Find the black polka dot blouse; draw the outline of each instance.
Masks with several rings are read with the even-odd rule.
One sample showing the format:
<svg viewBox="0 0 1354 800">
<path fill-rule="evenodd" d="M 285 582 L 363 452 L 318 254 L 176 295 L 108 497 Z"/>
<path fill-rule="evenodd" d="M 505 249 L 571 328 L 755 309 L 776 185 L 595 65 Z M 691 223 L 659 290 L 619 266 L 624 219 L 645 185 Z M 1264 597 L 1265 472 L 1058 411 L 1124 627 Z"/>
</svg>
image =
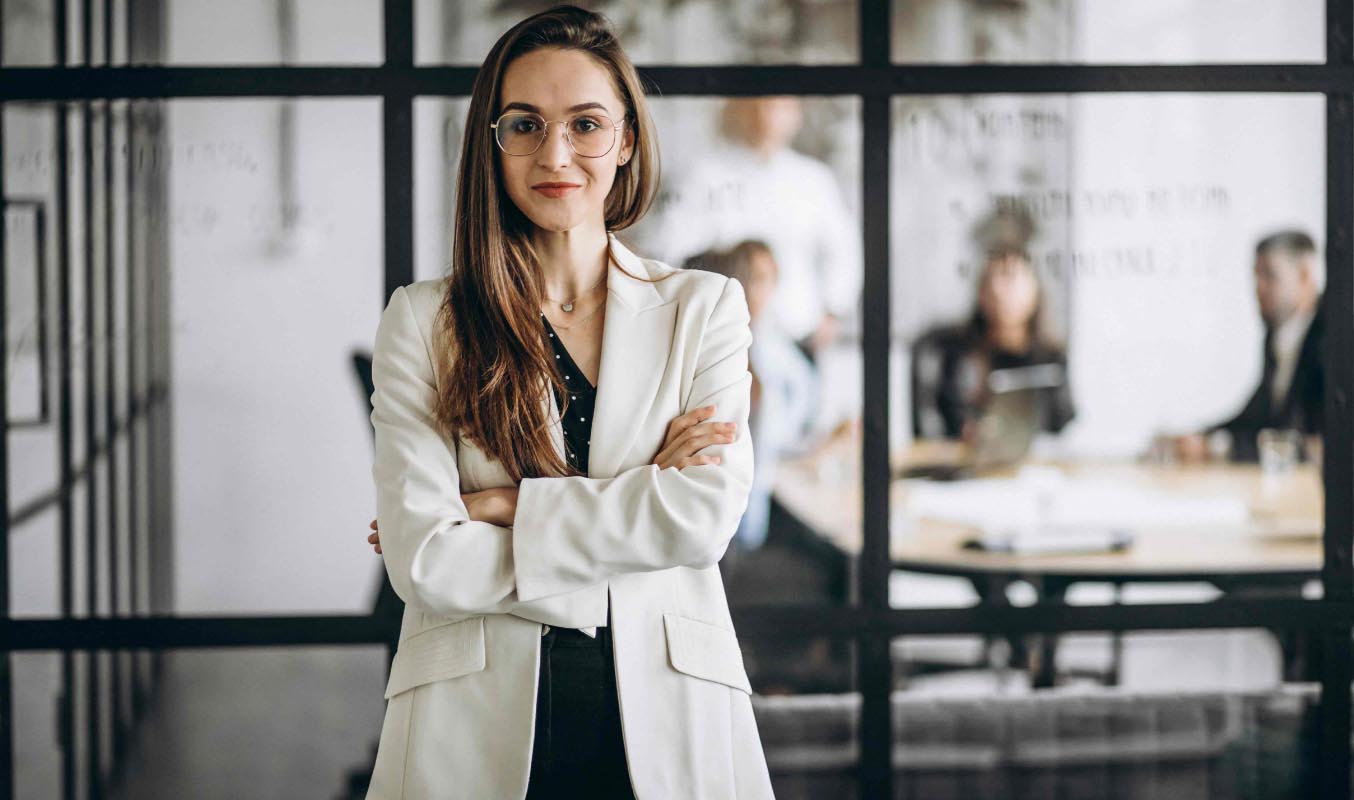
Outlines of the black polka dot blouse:
<svg viewBox="0 0 1354 800">
<path fill-rule="evenodd" d="M 588 472 L 588 459 L 596 388 L 589 383 L 560 340 L 542 311 L 540 317 L 561 378 L 568 392 L 567 405 L 562 423 L 567 462 L 586 476 Z M 557 407 L 564 409 L 566 399 L 556 386 L 554 390 Z"/>
</svg>

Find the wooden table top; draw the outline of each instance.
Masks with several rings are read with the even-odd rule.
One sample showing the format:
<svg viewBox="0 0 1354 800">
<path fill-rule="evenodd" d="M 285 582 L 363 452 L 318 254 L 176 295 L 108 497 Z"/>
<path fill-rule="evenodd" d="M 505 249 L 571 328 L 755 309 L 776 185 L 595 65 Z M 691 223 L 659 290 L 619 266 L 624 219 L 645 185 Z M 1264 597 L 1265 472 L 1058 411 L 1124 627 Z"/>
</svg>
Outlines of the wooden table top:
<svg viewBox="0 0 1354 800">
<path fill-rule="evenodd" d="M 895 522 L 890 531 L 890 553 L 896 568 L 951 574 L 986 574 L 1171 580 L 1306 574 L 1318 576 L 1322 562 L 1323 493 L 1318 467 L 1305 463 L 1286 476 L 1264 476 L 1257 464 L 1154 465 L 1128 462 L 1045 463 L 1070 479 L 1108 479 L 1122 486 L 1138 487 L 1181 496 L 1225 496 L 1243 499 L 1249 512 L 1244 522 L 1211 526 L 1154 526 L 1133 528 L 1133 544 L 1122 552 L 1025 554 L 968 549 L 961 545 L 978 534 L 980 529 L 960 522 L 911 515 L 908 509 L 909 495 L 920 482 L 896 479 L 890 483 L 890 503 Z M 778 502 L 818 534 L 849 555 L 859 554 L 862 540 L 862 490 L 859 434 L 841 435 L 811 455 L 779 463 L 774 491 Z M 918 441 L 892 458 L 895 470 L 916 463 L 954 462 L 962 453 L 957 443 Z M 1013 477 L 1013 469 L 990 474 L 994 477 Z"/>
</svg>

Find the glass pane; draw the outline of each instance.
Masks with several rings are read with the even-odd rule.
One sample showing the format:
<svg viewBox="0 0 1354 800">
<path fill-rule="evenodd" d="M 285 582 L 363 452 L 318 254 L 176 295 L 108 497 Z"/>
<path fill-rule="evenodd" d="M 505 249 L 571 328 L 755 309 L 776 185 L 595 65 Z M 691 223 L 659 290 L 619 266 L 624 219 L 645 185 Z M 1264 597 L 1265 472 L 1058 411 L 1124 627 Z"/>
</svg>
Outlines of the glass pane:
<svg viewBox="0 0 1354 800">
<path fill-rule="evenodd" d="M 780 63 L 823 64 L 858 61 L 858 11 L 856 2 L 781 3 L 760 1 L 731 3 L 708 0 L 673 3 L 579 2 L 583 6 L 607 16 L 627 53 L 636 64 L 757 64 Z M 479 65 L 500 36 L 521 20 L 554 4 L 541 2 L 508 3 L 479 0 L 453 3 L 446 0 L 418 0 L 415 7 L 417 27 L 415 58 L 417 62 Z"/>
<path fill-rule="evenodd" d="M 632 232 L 641 253 L 676 266 L 729 272 L 744 281 L 753 325 L 752 368 L 761 382 L 751 430 L 761 472 L 738 534 L 721 568 L 733 605 L 776 603 L 845 603 L 854 600 L 850 556 L 812 531 L 802 508 L 806 503 L 831 516 L 846 537 L 859 536 L 860 459 L 841 450 L 858 427 L 862 404 L 859 302 L 862 271 L 859 213 L 860 162 L 859 101 L 853 98 L 814 98 L 666 99 L 652 103 L 663 149 L 664 181 L 656 207 Z M 769 249 L 759 255 L 757 241 Z"/>
<path fill-rule="evenodd" d="M 1093 0 L 1030 0 L 1022 2 L 949 2 L 945 0 L 893 0 L 892 60 L 901 63 L 1101 63 L 1124 64 L 1161 63 L 1271 63 L 1323 62 L 1325 58 L 1325 5 L 1319 0 L 1243 0 L 1223 4 L 1212 0 L 1152 0 L 1129 3 L 1106 3 Z"/>
<path fill-rule="evenodd" d="M 364 100 L 243 101 L 185 100 L 167 103 L 167 138 L 159 144 L 171 205 L 144 211 L 166 215 L 171 284 L 174 427 L 173 525 L 176 610 L 181 613 L 295 610 L 369 610 L 384 570 L 364 538 L 375 509 L 368 392 L 353 355 L 369 350 L 383 302 L 379 102 Z"/>
<path fill-rule="evenodd" d="M 3 66 L 21 67 L 51 66 L 55 64 L 53 3 L 36 0 L 3 0 L 0 5 L 0 47 L 3 51 Z"/>
<path fill-rule="evenodd" d="M 848 798 L 858 796 L 859 728 L 861 697 L 855 682 L 856 647 L 849 642 L 820 639 L 758 639 L 740 633 L 740 641 L 753 690 L 752 703 L 776 798 Z"/>
<path fill-rule="evenodd" d="M 204 0 L 174 0 L 166 4 L 162 63 L 178 65 L 199 64 L 377 64 L 383 60 L 382 0 L 250 0 L 225 4 Z"/>
<path fill-rule="evenodd" d="M 1318 453 L 1322 394 L 1319 321 L 1313 322 L 1324 272 L 1316 237 L 1324 228 L 1323 100 L 1313 95 L 1125 95 L 897 98 L 894 107 L 891 244 L 896 355 L 893 385 L 909 409 L 894 455 L 893 518 L 894 604 L 912 606 L 1065 600 L 1072 603 L 1209 600 L 1224 592 L 1281 591 L 1295 596 L 1320 592 L 1322 501 Z M 1267 348 L 1288 364 L 1288 389 L 1276 390 L 1277 356 L 1266 359 Z M 1298 430 L 1272 439 L 1260 464 L 1261 429 Z M 1283 328 L 1282 342 L 1265 333 Z"/>
<path fill-rule="evenodd" d="M 1031 689 L 1027 675 L 996 658 L 986 662 L 978 637 L 905 637 L 894 640 L 895 791 L 905 797 L 1226 797 L 1249 798 L 1314 796 L 1319 737 L 1313 736 L 1320 709 L 1320 682 L 1283 680 L 1274 633 L 1245 629 L 1064 636 L 1057 653 L 1059 689 Z M 991 649 L 1004 657 L 1012 648 L 1006 638 L 995 638 Z M 1037 651 L 1033 637 L 1015 638 L 1029 650 Z"/>
<path fill-rule="evenodd" d="M 450 99 L 422 97 L 414 99 L 414 117 L 415 277 L 420 280 L 443 276 L 450 273 L 456 186 L 469 103 L 468 99 Z"/>
<path fill-rule="evenodd" d="M 383 718 L 387 659 L 385 647 L 299 647 L 169 651 L 158 654 L 162 666 L 150 683 L 140 653 L 97 651 L 99 691 L 92 706 L 89 698 L 90 654 L 73 653 L 74 683 L 64 692 L 61 654 L 15 654 L 16 797 L 63 797 L 61 721 L 58 698 L 69 695 L 76 724 L 67 748 L 77 759 L 75 797 L 88 797 L 89 756 L 96 751 L 107 790 L 97 795 L 121 798 L 199 797 L 204 798 L 347 796 L 350 777 L 367 775 Z M 89 719 L 96 719 L 97 749 L 90 735 Z"/>
</svg>

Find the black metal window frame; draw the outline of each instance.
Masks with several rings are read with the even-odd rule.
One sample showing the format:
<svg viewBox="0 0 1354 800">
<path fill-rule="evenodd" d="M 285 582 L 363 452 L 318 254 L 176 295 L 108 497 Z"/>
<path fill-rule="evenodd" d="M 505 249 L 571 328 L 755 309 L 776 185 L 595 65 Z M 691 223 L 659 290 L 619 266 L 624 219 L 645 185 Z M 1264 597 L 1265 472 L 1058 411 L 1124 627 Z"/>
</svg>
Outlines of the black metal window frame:
<svg viewBox="0 0 1354 800">
<path fill-rule="evenodd" d="M 1274 626 L 1311 631 L 1321 637 L 1320 785 L 1323 798 L 1350 798 L 1351 627 L 1354 623 L 1354 564 L 1351 560 L 1354 503 L 1354 291 L 1354 2 L 1326 0 L 1325 63 L 1140 65 L 1093 64 L 963 65 L 903 65 L 890 62 L 891 1 L 861 0 L 859 7 L 860 63 L 846 66 L 648 66 L 640 74 L 666 96 L 837 95 L 862 99 L 862 232 L 865 260 L 863 316 L 863 549 L 860 557 L 858 604 L 847 607 L 772 606 L 735 609 L 740 635 L 847 638 L 857 644 L 856 681 L 863 700 L 860 727 L 860 797 L 892 797 L 889 642 L 902 634 L 1035 633 Z M 1224 599 L 1210 603 L 1107 606 L 1048 605 L 925 609 L 889 608 L 887 408 L 889 404 L 890 262 L 889 202 L 891 103 L 899 95 L 1084 94 L 1121 93 L 1318 93 L 1326 99 L 1326 424 L 1323 473 L 1326 500 L 1321 599 Z M 0 102 L 77 102 L 190 98 L 361 97 L 381 100 L 384 219 L 384 296 L 413 280 L 413 104 L 415 97 L 468 97 L 476 67 L 414 66 L 414 0 L 383 0 L 384 60 L 381 65 L 345 67 L 253 67 L 65 66 L 64 45 L 58 45 L 57 67 L 3 69 Z M 367 616 L 126 616 L 15 620 L 8 605 L 10 528 L 27 517 L 8 513 L 0 541 L 0 719 L 0 775 L 14 775 L 10 653 L 24 651 L 162 650 L 192 647 L 386 644 L 392 636 L 387 624 Z M 85 476 L 63 451 L 62 484 L 48 500 L 55 502 Z M 8 510 L 7 478 L 11 467 L 7 420 L 0 455 L 0 496 Z M 84 51 L 89 54 L 89 0 L 84 0 Z M 68 372 L 70 343 L 63 339 L 57 355 Z M 0 406 L 8 408 L 5 371 L 0 369 Z M 13 795 L 12 777 L 0 782 L 0 800 Z M 59 29 L 64 31 L 64 0 L 57 0 Z M 4 143 L 0 136 L 0 187 L 3 183 Z M 169 390 L 153 386 L 150 404 Z M 3 230 L 0 225 L 0 274 L 4 266 Z M 105 29 L 112 11 L 105 0 Z"/>
</svg>

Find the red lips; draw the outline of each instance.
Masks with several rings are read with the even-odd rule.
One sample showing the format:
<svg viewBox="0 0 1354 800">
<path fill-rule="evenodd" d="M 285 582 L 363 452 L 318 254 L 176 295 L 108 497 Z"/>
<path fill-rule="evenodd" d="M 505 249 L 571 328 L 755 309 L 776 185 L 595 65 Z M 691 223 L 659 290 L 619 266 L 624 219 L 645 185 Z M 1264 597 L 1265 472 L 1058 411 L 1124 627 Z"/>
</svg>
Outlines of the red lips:
<svg viewBox="0 0 1354 800">
<path fill-rule="evenodd" d="M 553 182 L 535 184 L 532 188 L 539 193 L 547 197 L 554 198 L 562 198 L 580 186 L 576 184 Z"/>
</svg>

